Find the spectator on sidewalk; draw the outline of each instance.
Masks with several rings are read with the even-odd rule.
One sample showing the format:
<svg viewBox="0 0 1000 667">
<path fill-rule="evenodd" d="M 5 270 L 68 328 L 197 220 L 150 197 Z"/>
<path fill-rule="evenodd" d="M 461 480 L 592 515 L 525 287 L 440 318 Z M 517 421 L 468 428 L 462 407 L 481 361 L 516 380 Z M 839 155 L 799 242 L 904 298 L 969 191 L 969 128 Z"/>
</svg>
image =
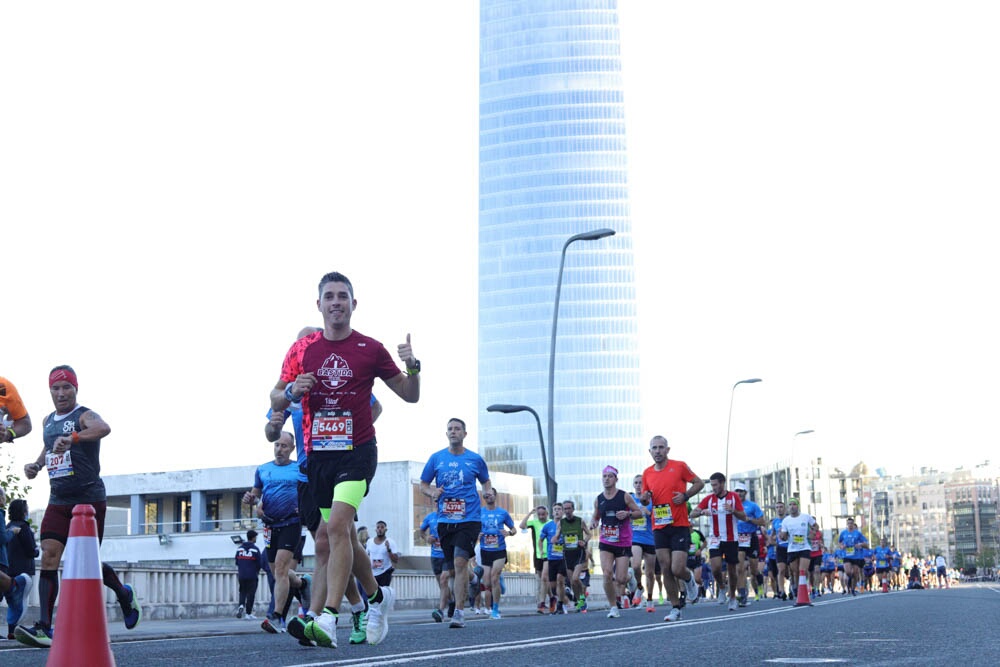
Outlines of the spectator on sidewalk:
<svg viewBox="0 0 1000 667">
<path fill-rule="evenodd" d="M 257 531 L 250 529 L 247 533 L 247 538 L 236 551 L 235 561 L 238 569 L 239 593 L 239 605 L 236 611 L 236 617 L 257 620 L 253 613 L 253 609 L 260 571 L 266 567 L 266 562 L 260 550 L 256 545 Z"/>
<path fill-rule="evenodd" d="M 27 522 L 28 508 L 27 503 L 24 499 L 15 499 L 10 504 L 8 510 L 9 522 L 4 529 L 3 520 L 2 501 L 0 501 L 0 534 L 0 552 L 3 548 L 4 536 L 8 537 L 7 551 L 8 573 L 12 578 L 22 574 L 27 575 L 33 582 L 35 574 L 35 560 L 40 554 L 32 529 Z M 16 609 L 11 609 L 8 600 L 7 620 L 8 628 L 7 639 L 14 639 L 14 631 L 21 618 L 17 617 Z M 0 555 L 0 565 L 4 562 L 2 555 Z M 24 609 L 22 605 L 22 617 Z"/>
</svg>

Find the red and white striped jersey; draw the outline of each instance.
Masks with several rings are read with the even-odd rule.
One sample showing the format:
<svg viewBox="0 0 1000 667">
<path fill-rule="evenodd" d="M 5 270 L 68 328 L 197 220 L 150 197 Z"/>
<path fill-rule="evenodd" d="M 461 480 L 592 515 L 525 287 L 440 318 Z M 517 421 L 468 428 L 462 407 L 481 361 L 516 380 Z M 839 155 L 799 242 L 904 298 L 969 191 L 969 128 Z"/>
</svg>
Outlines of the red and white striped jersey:
<svg viewBox="0 0 1000 667">
<path fill-rule="evenodd" d="M 697 507 L 702 510 L 707 510 L 711 518 L 711 535 L 718 537 L 720 541 L 737 541 L 737 537 L 735 511 L 743 511 L 743 506 L 739 497 L 735 492 L 729 491 L 721 498 L 713 493 L 703 498 Z"/>
</svg>

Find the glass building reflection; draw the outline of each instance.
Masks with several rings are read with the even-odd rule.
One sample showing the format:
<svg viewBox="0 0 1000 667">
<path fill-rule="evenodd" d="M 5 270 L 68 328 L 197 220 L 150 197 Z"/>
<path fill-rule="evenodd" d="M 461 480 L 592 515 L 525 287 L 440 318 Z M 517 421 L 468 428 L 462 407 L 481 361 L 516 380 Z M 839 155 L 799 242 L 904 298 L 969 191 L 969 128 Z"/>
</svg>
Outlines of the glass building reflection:
<svg viewBox="0 0 1000 667">
<path fill-rule="evenodd" d="M 484 409 L 493 402 L 529 405 L 539 413 L 546 431 L 550 334 L 560 253 L 564 242 L 574 234 L 604 227 L 616 230 L 616 236 L 594 242 L 577 242 L 568 249 L 562 287 L 556 353 L 555 398 L 555 469 L 560 499 L 571 498 L 588 510 L 601 489 L 601 469 L 609 463 L 620 469 L 620 486 L 631 491 L 631 476 L 650 464 L 640 422 L 638 325 L 631 226 L 629 215 L 624 104 L 616 0 L 481 0 L 480 38 L 479 343 L 479 450 L 492 469 L 534 476 L 536 501 L 544 499 L 545 485 L 537 427 L 531 414 L 487 414 Z"/>
</svg>

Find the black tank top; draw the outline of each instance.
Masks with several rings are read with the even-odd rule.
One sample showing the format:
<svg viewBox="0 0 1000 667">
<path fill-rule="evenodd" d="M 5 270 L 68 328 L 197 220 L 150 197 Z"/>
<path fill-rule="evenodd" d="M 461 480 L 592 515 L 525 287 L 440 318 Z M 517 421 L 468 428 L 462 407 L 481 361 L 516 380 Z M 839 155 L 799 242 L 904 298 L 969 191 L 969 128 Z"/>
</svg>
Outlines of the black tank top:
<svg viewBox="0 0 1000 667">
<path fill-rule="evenodd" d="M 79 418 L 89 410 L 83 406 L 77 406 L 70 414 L 59 417 L 53 412 L 44 419 L 43 438 L 46 451 L 46 466 L 48 471 L 50 484 L 50 504 L 61 505 L 106 501 L 106 489 L 100 477 L 100 440 L 81 440 L 62 455 L 52 453 L 56 438 L 83 430 Z"/>
</svg>

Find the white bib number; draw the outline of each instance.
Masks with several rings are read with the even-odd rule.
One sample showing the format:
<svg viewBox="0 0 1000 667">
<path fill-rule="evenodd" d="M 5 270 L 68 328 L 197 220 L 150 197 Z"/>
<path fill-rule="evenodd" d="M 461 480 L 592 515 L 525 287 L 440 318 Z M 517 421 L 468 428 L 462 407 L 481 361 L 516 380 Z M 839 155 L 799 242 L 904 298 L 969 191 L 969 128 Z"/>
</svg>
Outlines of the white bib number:
<svg viewBox="0 0 1000 667">
<path fill-rule="evenodd" d="M 453 520 L 460 520 L 465 518 L 466 514 L 466 504 L 464 499 L 444 499 L 442 503 L 442 513 L 445 518 Z"/>
<path fill-rule="evenodd" d="M 351 412 L 342 410 L 324 410 L 318 412 L 314 417 L 312 425 L 312 449 L 319 451 L 349 451 L 353 449 L 353 421 Z"/>
<path fill-rule="evenodd" d="M 601 531 L 600 535 L 602 540 L 609 543 L 617 543 L 619 540 L 619 526 L 610 526 L 603 524 L 601 526 Z"/>
<path fill-rule="evenodd" d="M 747 548 L 751 546 L 752 534 L 738 534 L 738 546 L 740 547 Z"/>
<path fill-rule="evenodd" d="M 71 452 L 68 450 L 60 454 L 52 453 L 46 453 L 46 465 L 50 479 L 55 479 L 74 475 Z"/>
</svg>

